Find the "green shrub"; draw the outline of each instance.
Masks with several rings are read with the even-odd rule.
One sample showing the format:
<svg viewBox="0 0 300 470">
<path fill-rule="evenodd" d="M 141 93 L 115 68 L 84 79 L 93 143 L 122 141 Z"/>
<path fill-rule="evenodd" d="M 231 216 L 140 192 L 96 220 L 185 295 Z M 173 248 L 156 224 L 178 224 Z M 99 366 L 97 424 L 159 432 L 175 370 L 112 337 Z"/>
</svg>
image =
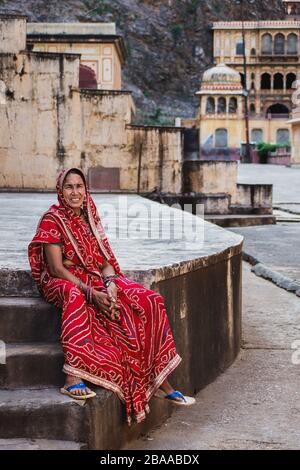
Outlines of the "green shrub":
<svg viewBox="0 0 300 470">
<path fill-rule="evenodd" d="M 259 155 L 260 163 L 267 163 L 267 159 L 270 152 L 274 152 L 279 148 L 285 147 L 290 148 L 290 142 L 288 142 L 280 144 L 271 144 L 263 142 L 258 142 L 256 145 L 257 150 Z"/>
<path fill-rule="evenodd" d="M 267 163 L 267 159 L 269 152 L 273 152 L 278 148 L 277 144 L 270 144 L 263 142 L 259 142 L 257 145 L 258 154 L 259 154 L 260 163 Z"/>
</svg>

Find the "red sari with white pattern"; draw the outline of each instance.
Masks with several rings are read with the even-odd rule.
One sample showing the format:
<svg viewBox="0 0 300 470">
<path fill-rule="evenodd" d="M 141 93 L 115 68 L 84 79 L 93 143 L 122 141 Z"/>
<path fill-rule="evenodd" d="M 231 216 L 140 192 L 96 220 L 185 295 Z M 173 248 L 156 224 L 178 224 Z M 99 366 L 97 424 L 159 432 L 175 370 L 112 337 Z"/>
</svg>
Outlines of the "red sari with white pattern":
<svg viewBox="0 0 300 470">
<path fill-rule="evenodd" d="M 95 205 L 87 189 L 83 209 L 89 221 L 89 226 L 65 204 L 62 192 L 63 182 L 70 169 L 61 173 L 57 181 L 58 205 L 52 205 L 40 220 L 36 234 L 28 248 L 30 264 L 33 276 L 41 293 L 47 301 L 62 309 L 61 342 L 64 354 L 64 372 L 115 392 L 125 405 L 128 424 L 143 421 L 149 411 L 149 400 L 162 383 L 181 361 L 181 357 L 177 354 L 162 296 L 123 275 L 106 237 Z M 88 285 L 100 290 L 105 290 L 102 279 L 101 268 L 105 259 L 113 266 L 117 274 L 118 300 L 120 307 L 120 323 L 110 320 L 93 305 L 88 303 L 82 291 L 70 281 L 52 277 L 49 272 L 43 248 L 44 244 L 57 244 L 61 245 L 64 259 L 70 260 L 74 265 L 65 267 L 74 275 Z M 83 172 L 82 179 L 86 183 Z"/>
</svg>

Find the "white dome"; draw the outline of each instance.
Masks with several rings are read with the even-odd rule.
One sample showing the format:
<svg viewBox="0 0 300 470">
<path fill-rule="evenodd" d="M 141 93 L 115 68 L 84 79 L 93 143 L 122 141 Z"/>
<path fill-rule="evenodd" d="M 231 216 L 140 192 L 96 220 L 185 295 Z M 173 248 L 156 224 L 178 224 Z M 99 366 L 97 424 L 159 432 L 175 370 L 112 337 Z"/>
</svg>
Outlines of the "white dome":
<svg viewBox="0 0 300 470">
<path fill-rule="evenodd" d="M 241 77 L 239 72 L 229 67 L 225 63 L 221 63 L 205 71 L 202 78 L 201 89 L 196 93 L 197 95 L 210 94 L 235 94 L 239 95 L 243 94 L 243 88 L 241 82 Z"/>
<path fill-rule="evenodd" d="M 236 85 L 241 85 L 241 78 L 239 72 L 229 67 L 225 63 L 221 63 L 209 69 L 204 72 L 202 80 L 202 83 L 208 82 L 221 83 L 227 84 L 232 83 Z"/>
</svg>

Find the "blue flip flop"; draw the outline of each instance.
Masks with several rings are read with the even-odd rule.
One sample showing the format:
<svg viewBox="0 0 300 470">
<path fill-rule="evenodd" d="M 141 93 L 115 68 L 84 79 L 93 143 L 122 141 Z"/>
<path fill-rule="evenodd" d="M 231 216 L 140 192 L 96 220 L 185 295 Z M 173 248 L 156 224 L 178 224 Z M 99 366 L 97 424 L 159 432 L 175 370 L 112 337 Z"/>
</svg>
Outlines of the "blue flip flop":
<svg viewBox="0 0 300 470">
<path fill-rule="evenodd" d="M 156 397 L 160 398 L 164 398 L 164 399 L 169 401 L 176 405 L 181 406 L 189 406 L 194 405 L 196 401 L 195 398 L 183 395 L 180 391 L 175 391 L 171 393 L 166 395 L 162 390 L 158 390 L 155 394 Z M 182 400 L 177 400 L 177 398 L 179 398 Z"/>
<path fill-rule="evenodd" d="M 96 393 L 92 391 L 89 393 L 81 395 L 79 395 L 72 393 L 72 390 L 79 389 L 85 389 L 89 388 L 82 382 L 79 382 L 81 383 L 74 384 L 67 387 L 64 387 L 60 389 L 60 391 L 61 393 L 69 396 L 74 399 L 84 400 L 88 398 L 92 398 L 92 397 L 96 396 Z"/>
</svg>

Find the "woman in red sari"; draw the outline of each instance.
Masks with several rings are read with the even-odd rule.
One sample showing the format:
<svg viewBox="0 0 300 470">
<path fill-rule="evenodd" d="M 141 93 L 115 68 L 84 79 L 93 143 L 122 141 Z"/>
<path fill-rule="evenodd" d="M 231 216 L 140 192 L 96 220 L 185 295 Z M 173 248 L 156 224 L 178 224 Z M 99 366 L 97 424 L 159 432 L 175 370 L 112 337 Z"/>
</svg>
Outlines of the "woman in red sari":
<svg viewBox="0 0 300 470">
<path fill-rule="evenodd" d="M 57 180 L 58 205 L 52 205 L 40 220 L 36 234 L 29 246 L 29 260 L 33 276 L 41 293 L 47 301 L 62 309 L 61 340 L 65 361 L 63 369 L 66 375 L 66 382 L 61 392 L 77 399 L 85 399 L 96 395 L 85 385 L 84 380 L 115 392 L 125 405 L 128 424 L 134 420 L 141 423 L 149 411 L 149 400 L 160 387 L 165 397 L 178 405 L 191 405 L 195 400 L 174 390 L 166 378 L 177 367 L 181 360 L 176 350 L 165 309 L 163 299 L 159 294 L 125 277 L 122 272 L 106 237 L 95 205 L 89 193 L 84 175 L 81 170 L 74 168 L 62 172 Z"/>
</svg>

